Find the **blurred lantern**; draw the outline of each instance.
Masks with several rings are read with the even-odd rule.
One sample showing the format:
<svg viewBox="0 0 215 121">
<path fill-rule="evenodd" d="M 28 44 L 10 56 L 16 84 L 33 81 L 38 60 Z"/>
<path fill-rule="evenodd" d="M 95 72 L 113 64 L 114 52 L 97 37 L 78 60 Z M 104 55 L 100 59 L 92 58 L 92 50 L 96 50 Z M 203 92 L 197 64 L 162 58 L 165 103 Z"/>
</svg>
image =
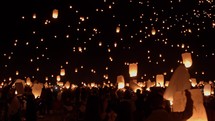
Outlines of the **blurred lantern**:
<svg viewBox="0 0 215 121">
<path fill-rule="evenodd" d="M 58 81 L 62 80 L 61 79 L 60 75 L 57 75 L 56 80 Z"/>
<path fill-rule="evenodd" d="M 30 78 L 29 76 L 26 80 L 26 84 L 31 87 L 32 85 L 32 83 Z"/>
<path fill-rule="evenodd" d="M 168 87 L 169 85 L 169 81 L 165 81 L 165 87 Z"/>
<path fill-rule="evenodd" d="M 36 19 L 36 13 L 34 13 L 32 17 L 34 19 Z"/>
<path fill-rule="evenodd" d="M 206 110 L 204 105 L 204 101 L 202 93 L 200 89 L 190 89 L 189 92 L 191 93 L 191 97 L 193 101 L 193 107 L 192 116 L 188 119 L 186 120 L 189 121 L 208 121 Z M 175 91 L 173 98 L 174 98 L 173 101 L 173 112 L 181 112 L 185 110 L 186 103 L 186 99 L 187 100 L 185 95 L 185 91 L 177 91 L 176 93 Z"/>
<path fill-rule="evenodd" d="M 147 82 L 147 86 L 146 90 L 149 91 L 150 91 L 150 86 L 151 88 L 153 84 L 152 83 L 150 79 L 149 78 Z"/>
<path fill-rule="evenodd" d="M 49 88 L 48 82 L 47 82 L 44 84 L 45 88 Z"/>
<path fill-rule="evenodd" d="M 204 85 L 204 96 L 210 96 L 211 94 L 211 85 L 207 83 L 207 84 Z"/>
<path fill-rule="evenodd" d="M 34 83 L 32 88 L 32 92 L 35 98 L 39 98 L 41 94 L 43 86 L 43 83 Z"/>
<path fill-rule="evenodd" d="M 156 30 L 154 28 L 151 30 L 151 34 L 154 35 L 156 34 Z"/>
<path fill-rule="evenodd" d="M 60 75 L 63 76 L 65 76 L 65 69 L 61 69 L 60 71 Z"/>
<path fill-rule="evenodd" d="M 64 83 L 59 81 L 58 80 L 57 84 L 59 87 L 63 87 Z"/>
<path fill-rule="evenodd" d="M 116 28 L 116 33 L 119 33 L 120 31 L 120 27 L 118 25 Z"/>
<path fill-rule="evenodd" d="M 119 75 L 118 77 L 117 75 L 117 83 L 118 89 L 121 89 L 125 87 L 125 83 L 124 76 L 123 75 Z"/>
<path fill-rule="evenodd" d="M 17 69 L 16 74 L 17 75 L 19 75 L 19 71 Z"/>
<path fill-rule="evenodd" d="M 164 87 L 164 75 L 162 74 L 157 74 L 156 77 L 156 87 Z"/>
<path fill-rule="evenodd" d="M 197 83 L 196 78 L 191 78 L 190 81 L 191 81 L 191 85 L 192 87 L 196 87 L 197 85 Z"/>
<path fill-rule="evenodd" d="M 183 53 L 182 53 L 181 57 L 182 56 L 183 65 L 184 64 L 186 68 L 188 68 L 192 66 L 192 58 L 191 53 L 187 52 Z"/>
<path fill-rule="evenodd" d="M 71 82 L 67 81 L 64 86 L 65 87 L 68 89 L 70 88 L 70 83 Z"/>
<path fill-rule="evenodd" d="M 58 10 L 56 9 L 54 9 L 52 13 L 52 17 L 56 19 L 57 17 L 58 19 Z"/>
<path fill-rule="evenodd" d="M 137 75 L 137 70 L 138 68 L 136 63 L 131 63 L 133 64 L 129 64 L 129 73 L 130 77 L 136 77 Z"/>
</svg>

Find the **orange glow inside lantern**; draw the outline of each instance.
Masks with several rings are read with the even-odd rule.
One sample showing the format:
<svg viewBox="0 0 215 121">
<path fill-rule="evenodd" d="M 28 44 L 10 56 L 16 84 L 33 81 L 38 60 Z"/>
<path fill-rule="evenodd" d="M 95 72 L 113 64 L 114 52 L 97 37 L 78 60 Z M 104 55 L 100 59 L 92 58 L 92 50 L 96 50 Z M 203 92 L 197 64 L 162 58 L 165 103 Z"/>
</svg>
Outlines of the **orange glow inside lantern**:
<svg viewBox="0 0 215 121">
<path fill-rule="evenodd" d="M 65 69 L 61 69 L 60 71 L 60 75 L 63 76 L 65 76 Z"/>
<path fill-rule="evenodd" d="M 71 82 L 67 81 L 64 86 L 65 88 L 69 89 L 70 87 L 70 83 Z"/>
<path fill-rule="evenodd" d="M 210 96 L 211 94 L 211 85 L 210 84 L 206 84 L 205 86 L 204 84 L 204 96 Z"/>
<path fill-rule="evenodd" d="M 196 87 L 197 85 L 197 83 L 196 78 L 191 78 L 190 81 L 191 81 L 191 85 L 192 87 Z"/>
<path fill-rule="evenodd" d="M 119 33 L 120 31 L 120 27 L 118 25 L 116 28 L 116 33 Z"/>
<path fill-rule="evenodd" d="M 62 80 L 61 79 L 60 75 L 57 75 L 56 80 L 58 81 Z"/>
<path fill-rule="evenodd" d="M 164 75 L 163 74 L 160 74 L 156 75 L 156 87 L 164 87 Z"/>
<path fill-rule="evenodd" d="M 129 73 L 130 77 L 134 77 L 137 76 L 137 64 L 135 63 L 131 63 L 133 64 L 129 64 Z"/>
<path fill-rule="evenodd" d="M 124 76 L 123 75 L 119 75 L 118 77 L 117 75 L 117 83 L 118 89 L 121 89 L 125 87 L 125 83 Z"/>
<path fill-rule="evenodd" d="M 54 9 L 52 15 L 53 18 L 58 18 L 58 10 L 56 9 Z"/>
<path fill-rule="evenodd" d="M 192 58 L 191 53 L 187 52 L 186 53 L 182 53 L 181 57 L 182 56 L 183 65 L 184 64 L 186 68 L 188 68 L 192 66 Z"/>
<path fill-rule="evenodd" d="M 151 30 L 151 34 L 154 35 L 156 34 L 156 30 L 154 28 Z"/>
</svg>

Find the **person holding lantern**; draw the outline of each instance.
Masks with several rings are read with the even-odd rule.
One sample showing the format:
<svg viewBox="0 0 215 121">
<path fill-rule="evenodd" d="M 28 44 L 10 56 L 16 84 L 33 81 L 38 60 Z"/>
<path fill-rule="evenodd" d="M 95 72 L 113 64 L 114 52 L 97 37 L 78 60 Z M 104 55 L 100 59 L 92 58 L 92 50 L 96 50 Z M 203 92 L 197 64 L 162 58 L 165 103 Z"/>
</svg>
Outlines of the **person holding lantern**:
<svg viewBox="0 0 215 121">
<path fill-rule="evenodd" d="M 158 92 L 151 92 L 151 93 L 148 98 L 149 104 L 151 111 L 151 113 L 146 120 L 147 121 L 185 121 L 189 119 L 193 114 L 193 100 L 191 98 L 191 93 L 187 90 L 185 90 L 186 99 L 187 99 L 186 103 L 186 107 L 185 107 L 184 111 L 180 112 L 175 112 L 167 111 L 167 106 L 166 108 L 164 104 L 165 100 L 163 98 L 162 94 Z"/>
</svg>

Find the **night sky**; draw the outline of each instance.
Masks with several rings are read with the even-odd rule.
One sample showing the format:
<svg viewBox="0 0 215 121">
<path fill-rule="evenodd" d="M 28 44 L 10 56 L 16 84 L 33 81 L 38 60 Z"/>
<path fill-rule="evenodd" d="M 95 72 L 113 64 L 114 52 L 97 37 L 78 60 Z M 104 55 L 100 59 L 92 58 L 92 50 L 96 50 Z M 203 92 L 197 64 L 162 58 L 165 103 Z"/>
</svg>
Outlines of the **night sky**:
<svg viewBox="0 0 215 121">
<path fill-rule="evenodd" d="M 60 68 L 66 69 L 66 75 L 62 77 L 62 81 L 69 81 L 73 83 L 88 82 L 99 82 L 108 81 L 115 82 L 118 75 L 124 75 L 127 82 L 129 80 L 128 63 L 138 63 L 138 81 L 147 81 L 148 79 L 155 81 L 156 74 L 165 74 L 165 80 L 169 80 L 175 70 L 180 64 L 182 60 L 181 54 L 185 52 L 192 52 L 193 65 L 188 69 L 191 76 L 199 81 L 204 80 L 204 81 L 215 80 L 215 50 L 214 46 L 215 36 L 215 6 L 213 0 L 116 0 L 26 0 L 14 1 L 11 0 L 1 3 L 0 46 L 0 81 L 7 81 L 10 77 L 13 79 L 30 77 L 32 80 L 56 82 L 56 76 L 60 74 Z M 53 18 L 52 13 L 54 9 L 58 9 L 58 18 Z M 154 36 L 152 31 L 156 32 Z M 115 31 L 120 28 L 119 32 Z M 18 76 L 15 72 L 19 72 Z"/>
</svg>

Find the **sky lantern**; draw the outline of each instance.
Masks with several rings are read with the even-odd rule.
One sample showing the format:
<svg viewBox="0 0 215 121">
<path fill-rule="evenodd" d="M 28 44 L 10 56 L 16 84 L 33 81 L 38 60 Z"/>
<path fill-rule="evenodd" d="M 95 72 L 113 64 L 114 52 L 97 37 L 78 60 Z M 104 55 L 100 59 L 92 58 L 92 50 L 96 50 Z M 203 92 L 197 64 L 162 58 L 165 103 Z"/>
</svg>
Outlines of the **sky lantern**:
<svg viewBox="0 0 215 121">
<path fill-rule="evenodd" d="M 62 80 L 61 79 L 60 75 L 57 75 L 56 80 L 58 81 Z"/>
<path fill-rule="evenodd" d="M 26 85 L 31 86 L 32 86 L 32 83 L 30 77 L 27 77 L 26 81 Z"/>
<path fill-rule="evenodd" d="M 208 83 L 204 85 L 204 90 L 203 88 L 204 93 L 203 91 L 204 95 L 205 96 L 210 96 L 211 94 L 211 85 Z"/>
<path fill-rule="evenodd" d="M 56 19 L 57 17 L 58 19 L 58 10 L 56 9 L 54 9 L 52 13 L 52 17 Z"/>
<path fill-rule="evenodd" d="M 36 19 L 36 13 L 34 13 L 32 17 L 34 19 Z"/>
<path fill-rule="evenodd" d="M 70 87 L 70 83 L 71 82 L 67 81 L 66 82 L 64 85 L 65 88 L 69 89 Z"/>
<path fill-rule="evenodd" d="M 130 77 L 136 77 L 137 75 L 138 68 L 136 63 L 133 63 L 129 64 L 129 73 Z"/>
<path fill-rule="evenodd" d="M 191 97 L 193 101 L 193 112 L 192 116 L 186 121 L 208 121 L 206 110 L 204 104 L 203 93 L 202 95 L 201 89 L 190 89 L 188 90 L 191 94 Z M 184 111 L 186 104 L 186 100 L 187 100 L 185 95 L 185 91 L 177 91 L 176 93 L 175 91 L 173 102 L 173 106 L 171 107 L 173 107 L 172 111 L 175 112 L 179 112 Z"/>
<path fill-rule="evenodd" d="M 118 77 L 117 75 L 117 83 L 118 89 L 121 89 L 125 87 L 125 83 L 124 76 L 123 75 L 119 75 Z"/>
<path fill-rule="evenodd" d="M 116 33 L 120 33 L 120 27 L 118 25 L 116 28 Z"/>
<path fill-rule="evenodd" d="M 156 87 L 164 87 L 164 75 L 162 74 L 157 74 L 156 77 Z"/>
<path fill-rule="evenodd" d="M 154 28 L 151 30 L 151 34 L 154 35 L 156 34 L 156 30 Z"/>
<path fill-rule="evenodd" d="M 188 71 L 184 65 L 182 64 L 180 64 L 176 69 L 170 79 L 168 87 L 166 88 L 164 93 L 163 95 L 164 99 L 169 100 L 171 103 L 173 100 L 173 96 L 175 92 L 179 91 L 183 91 L 187 89 L 190 89 L 191 87 L 190 79 L 190 75 Z"/>
<path fill-rule="evenodd" d="M 19 75 L 19 71 L 17 69 L 16 74 L 17 75 Z"/>
<path fill-rule="evenodd" d="M 63 76 L 65 76 L 65 69 L 61 69 L 60 71 L 60 75 Z"/>
<path fill-rule="evenodd" d="M 196 87 L 197 85 L 197 83 L 196 78 L 191 78 L 190 81 L 191 81 L 191 85 L 192 87 Z"/>
<path fill-rule="evenodd" d="M 32 92 L 35 98 L 37 98 L 41 96 L 42 89 L 43 87 L 43 83 L 34 83 L 32 88 Z"/>
<path fill-rule="evenodd" d="M 186 68 L 188 68 L 192 66 L 192 58 L 191 54 L 192 53 L 186 52 L 181 54 L 183 63 L 184 64 Z"/>
</svg>

